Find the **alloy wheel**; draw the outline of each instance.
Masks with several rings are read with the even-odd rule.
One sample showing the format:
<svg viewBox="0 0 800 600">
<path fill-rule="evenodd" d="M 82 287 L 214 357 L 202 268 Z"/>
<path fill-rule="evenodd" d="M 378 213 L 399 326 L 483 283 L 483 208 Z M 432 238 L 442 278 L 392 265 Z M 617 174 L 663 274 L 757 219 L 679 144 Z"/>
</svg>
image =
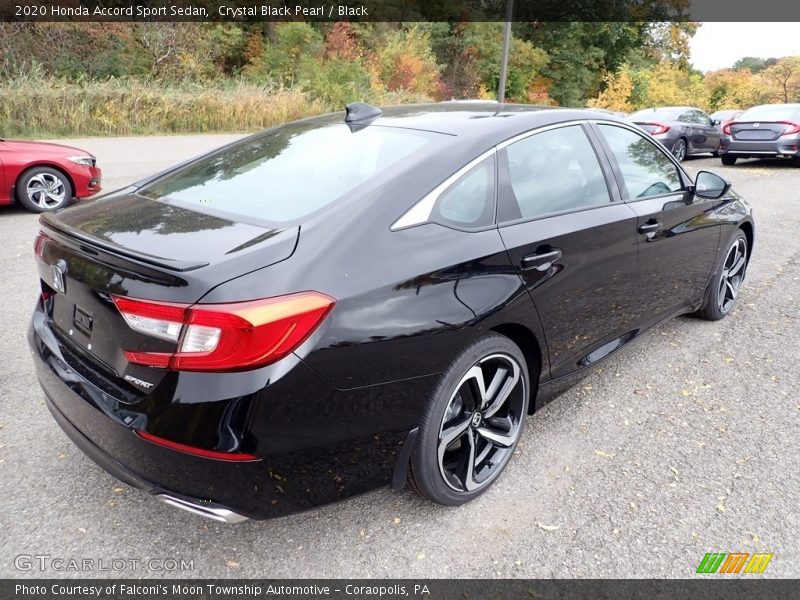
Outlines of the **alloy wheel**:
<svg viewBox="0 0 800 600">
<path fill-rule="evenodd" d="M 738 237 L 728 251 L 724 264 L 717 295 L 718 307 L 723 314 L 729 312 L 736 300 L 744 277 L 746 266 L 746 242 L 744 238 Z"/>
<path fill-rule="evenodd" d="M 472 366 L 460 380 L 445 410 L 440 427 L 438 441 L 438 463 L 441 474 L 448 486 L 457 491 L 473 491 L 490 483 L 504 468 L 521 433 L 526 394 L 525 382 L 521 375 L 521 366 L 514 358 L 506 354 L 493 354 L 482 359 Z"/>
<path fill-rule="evenodd" d="M 27 195 L 31 202 L 43 209 L 52 209 L 57 207 L 64 203 L 66 195 L 66 189 L 63 181 L 56 175 L 49 173 L 38 173 L 28 180 L 26 188 Z"/>
<path fill-rule="evenodd" d="M 684 160 L 686 156 L 686 144 L 683 139 L 679 139 L 675 144 L 673 148 L 673 154 L 678 161 L 680 162 Z"/>
</svg>

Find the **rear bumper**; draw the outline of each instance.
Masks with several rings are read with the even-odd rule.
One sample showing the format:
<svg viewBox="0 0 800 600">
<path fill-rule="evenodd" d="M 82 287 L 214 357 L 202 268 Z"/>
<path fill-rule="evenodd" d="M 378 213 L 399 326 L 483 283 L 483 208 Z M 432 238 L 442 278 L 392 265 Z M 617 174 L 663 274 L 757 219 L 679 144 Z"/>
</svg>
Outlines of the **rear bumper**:
<svg viewBox="0 0 800 600">
<path fill-rule="evenodd" d="M 180 425 L 205 434 L 236 425 L 229 418 L 228 401 L 204 402 L 198 398 L 174 397 L 170 400 L 158 397 L 158 388 L 140 404 L 126 404 L 85 377 L 85 373 L 54 334 L 43 311 L 37 307 L 28 334 L 37 375 L 54 418 L 75 444 L 102 468 L 125 483 L 155 495 L 174 506 L 226 521 L 271 518 L 306 510 L 390 484 L 402 444 L 420 414 L 417 401 L 424 401 L 434 381 L 428 378 L 342 392 L 330 386 L 300 360 L 282 376 L 274 372 L 269 387 L 234 400 L 246 406 L 241 420 L 243 431 L 237 433 L 259 461 L 235 462 L 201 457 L 163 447 L 139 437 L 135 432 L 170 422 L 188 444 Z M 163 437 L 172 430 L 163 426 L 156 432 Z M 179 382 L 177 389 L 191 389 Z M 171 408 L 182 408 L 170 416 Z"/>
<path fill-rule="evenodd" d="M 232 523 L 244 521 L 248 518 L 233 511 L 226 507 L 210 501 L 196 498 L 189 498 L 159 487 L 126 467 L 94 443 L 73 425 L 59 409 L 46 392 L 47 406 L 56 422 L 76 446 L 103 469 L 121 481 L 131 486 L 155 495 L 159 499 L 169 504 L 212 519 Z"/>
<path fill-rule="evenodd" d="M 782 136 L 776 140 L 768 141 L 746 140 L 735 140 L 729 137 L 722 139 L 719 150 L 719 155 L 727 154 L 744 158 L 749 157 L 755 158 L 759 157 L 770 158 L 788 158 L 800 156 L 800 136 Z"/>
</svg>

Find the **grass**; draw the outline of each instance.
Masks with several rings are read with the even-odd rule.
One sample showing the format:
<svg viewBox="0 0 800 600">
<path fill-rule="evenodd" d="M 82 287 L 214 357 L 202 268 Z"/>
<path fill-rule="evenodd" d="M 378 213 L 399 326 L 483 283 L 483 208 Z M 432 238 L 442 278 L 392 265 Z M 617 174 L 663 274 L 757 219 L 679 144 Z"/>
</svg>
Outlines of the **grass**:
<svg viewBox="0 0 800 600">
<path fill-rule="evenodd" d="M 174 86 L 153 82 L 115 80 L 82 84 L 44 79 L 21 80 L 0 83 L 0 137 L 60 137 L 153 134 L 163 133 L 248 132 L 331 110 L 329 106 L 301 91 L 267 88 L 243 82 L 224 82 L 216 84 L 185 84 Z"/>
</svg>

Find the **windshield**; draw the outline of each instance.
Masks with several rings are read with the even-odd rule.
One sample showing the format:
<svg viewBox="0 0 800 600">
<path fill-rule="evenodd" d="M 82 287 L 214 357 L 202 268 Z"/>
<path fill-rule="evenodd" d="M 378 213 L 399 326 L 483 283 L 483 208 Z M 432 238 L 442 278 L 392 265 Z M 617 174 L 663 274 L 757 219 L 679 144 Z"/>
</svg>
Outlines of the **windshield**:
<svg viewBox="0 0 800 600">
<path fill-rule="evenodd" d="M 645 109 L 636 112 L 627 117 L 628 120 L 637 121 L 660 120 L 675 120 L 682 111 L 683 110 L 662 108 L 657 108 L 653 109 Z"/>
<path fill-rule="evenodd" d="M 353 131 L 346 124 L 299 123 L 279 128 L 229 147 L 145 186 L 138 193 L 147 198 L 173 203 L 202 212 L 223 213 L 227 215 L 277 223 L 297 221 L 329 205 L 418 152 L 441 134 L 405 129 L 370 126 Z"/>
<path fill-rule="evenodd" d="M 800 120 L 800 105 L 764 105 L 751 108 L 746 111 L 737 118 L 737 121 L 742 122 L 773 121 L 788 120 Z"/>
</svg>

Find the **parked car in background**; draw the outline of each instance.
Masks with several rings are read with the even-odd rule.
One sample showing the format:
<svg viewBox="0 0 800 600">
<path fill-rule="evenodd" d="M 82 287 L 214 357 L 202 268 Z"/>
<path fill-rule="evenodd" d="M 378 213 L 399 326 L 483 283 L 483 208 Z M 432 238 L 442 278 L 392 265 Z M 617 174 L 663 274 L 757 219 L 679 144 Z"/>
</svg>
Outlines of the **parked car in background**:
<svg viewBox="0 0 800 600">
<path fill-rule="evenodd" d="M 41 231 L 34 246 L 41 288 L 28 335 L 38 376 L 54 419 L 86 454 L 125 482 L 151 492 L 170 505 L 222 521 L 274 517 L 331 502 L 384 485 L 410 485 L 423 496 L 445 505 L 461 505 L 486 491 L 512 459 L 527 416 L 665 318 L 695 312 L 712 321 L 731 313 L 745 276 L 755 233 L 750 207 L 722 178 L 704 171 L 692 179 L 666 149 L 636 127 L 602 112 L 498 104 L 448 103 L 384 109 L 352 104 L 347 111 L 288 124 L 262 132 L 107 196 L 40 218 Z M 63 511 L 82 499 L 64 498 Z"/>
<path fill-rule="evenodd" d="M 83 198 L 98 193 L 101 189 L 101 171 L 96 165 L 96 157 L 82 149 L 56 144 L 31 141 L 0 140 L 0 204 L 11 204 L 16 203 L 33 212 L 51 212 L 67 206 L 73 198 Z"/>
<path fill-rule="evenodd" d="M 800 167 L 800 104 L 770 104 L 753 107 L 745 111 L 732 121 L 727 122 L 722 128 L 722 136 L 719 154 L 724 165 L 734 165 L 739 158 L 771 158 L 792 160 L 795 166 Z"/>
<path fill-rule="evenodd" d="M 646 131 L 670 150 L 677 160 L 681 161 L 688 156 L 699 154 L 709 153 L 716 155 L 720 140 L 720 130 L 706 113 L 699 109 L 691 107 L 658 107 L 640 110 L 628 116 L 626 120 Z"/>
<path fill-rule="evenodd" d="M 711 114 L 710 118 L 714 124 L 719 127 L 723 125 L 727 122 L 733 120 L 745 111 L 738 109 L 726 109 L 724 110 L 719 110 Z"/>
</svg>

